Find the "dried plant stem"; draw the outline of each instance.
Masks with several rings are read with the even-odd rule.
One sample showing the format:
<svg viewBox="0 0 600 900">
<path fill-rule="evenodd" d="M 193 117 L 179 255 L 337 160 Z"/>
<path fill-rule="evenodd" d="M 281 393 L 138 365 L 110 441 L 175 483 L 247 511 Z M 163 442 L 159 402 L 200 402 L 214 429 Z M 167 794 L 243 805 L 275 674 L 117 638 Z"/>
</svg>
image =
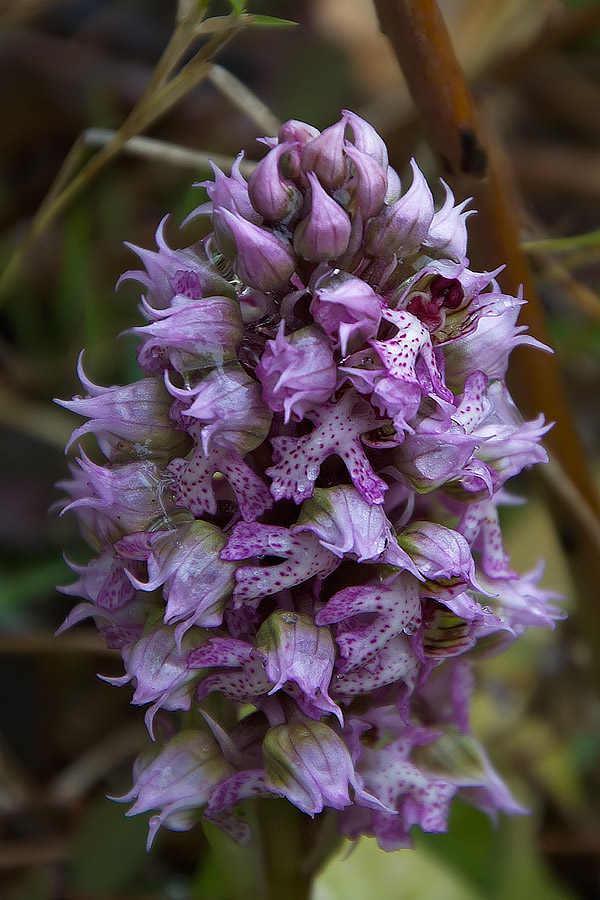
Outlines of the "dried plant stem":
<svg viewBox="0 0 600 900">
<path fill-rule="evenodd" d="M 48 194 L 40 206 L 26 234 L 15 250 L 0 278 L 0 300 L 12 282 L 28 250 L 45 230 L 85 189 L 96 176 L 118 155 L 129 140 L 149 127 L 188 92 L 208 75 L 213 57 L 232 37 L 245 27 L 247 17 L 233 16 L 207 42 L 180 71 L 177 75 L 171 76 L 197 34 L 193 23 L 184 18 L 180 20 L 140 99 L 125 121 L 109 142 L 101 147 L 76 175 L 72 175 L 81 157 L 83 138 L 79 138 L 69 154 Z"/>
<path fill-rule="evenodd" d="M 125 154 L 151 161 L 156 161 L 165 164 L 201 172 L 210 170 L 210 162 L 212 162 L 225 172 L 229 172 L 235 161 L 233 157 L 212 153 L 201 152 L 179 145 L 153 138 L 142 136 L 135 136 L 124 143 L 122 150 Z M 115 132 L 108 129 L 90 128 L 83 132 L 84 146 L 99 147 L 106 145 L 113 139 Z M 258 163 L 248 160 L 242 160 L 240 164 L 240 172 L 247 179 Z"/>
<path fill-rule="evenodd" d="M 239 109 L 246 115 L 268 136 L 276 136 L 281 125 L 280 121 L 264 103 L 242 82 L 220 65 L 213 64 L 208 75 L 208 80 Z"/>
<path fill-rule="evenodd" d="M 454 52 L 448 32 L 435 0 L 374 0 L 382 28 L 391 41 L 420 114 L 430 143 L 440 160 L 446 177 L 459 197 L 472 195 L 478 212 L 477 227 L 471 229 L 475 263 L 489 269 L 506 262 L 500 281 L 509 293 L 517 293 L 522 284 L 528 302 L 520 319 L 540 341 L 549 342 L 545 318 L 525 255 L 520 245 L 517 226 L 500 160 L 493 146 L 488 146 L 472 96 Z M 572 483 L 577 499 L 557 495 L 561 525 L 569 522 L 578 541 L 577 564 L 585 569 L 589 586 L 600 583 L 600 558 L 594 551 L 595 541 L 589 531 L 582 532 L 581 510 L 587 508 L 592 518 L 600 514 L 600 501 L 574 425 L 555 359 L 551 354 L 540 354 L 532 365 L 530 352 L 518 347 L 511 359 L 511 381 L 514 395 L 526 415 L 531 416 L 541 409 L 556 425 L 547 438 L 548 447 Z M 581 596 L 584 617 L 590 627 L 596 658 L 600 660 L 600 633 L 597 594 L 588 588 Z"/>
<path fill-rule="evenodd" d="M 517 226 L 495 154 L 488 148 L 471 93 L 453 51 L 448 33 L 435 0 L 375 0 L 382 25 L 391 40 L 420 113 L 431 144 L 441 159 L 446 175 L 461 197 L 473 193 L 478 214 L 478 227 L 471 230 L 478 261 L 490 268 L 505 262 L 506 270 L 500 277 L 507 291 L 517 293 L 522 284 L 528 301 L 521 319 L 541 341 L 548 341 L 545 318 L 525 256 L 520 246 Z M 534 366 L 517 349 L 513 366 L 516 398 L 526 415 L 532 415 L 541 409 L 557 424 L 548 437 L 547 443 L 590 505 L 600 514 L 600 506 L 572 420 L 554 357 L 550 355 L 538 356 Z"/>
<path fill-rule="evenodd" d="M 481 178 L 486 172 L 486 157 L 474 102 L 453 49 L 446 26 L 434 0 L 374 0 L 383 31 L 388 37 L 397 56 L 405 78 L 422 119 L 429 141 L 441 160 L 446 173 L 455 175 L 466 174 Z"/>
<path fill-rule="evenodd" d="M 28 868 L 34 866 L 49 865 L 64 861 L 69 858 L 70 848 L 67 837 L 53 836 L 43 839 L 38 838 L 6 841 L 0 844 L 0 870 L 6 870 Z"/>
<path fill-rule="evenodd" d="M 67 652 L 79 654 L 88 653 L 120 660 L 121 655 L 119 650 L 107 648 L 103 640 L 96 633 L 86 632 L 61 635 L 57 637 L 50 631 L 32 631 L 27 634 L 0 634 L 0 655 L 27 655 L 36 656 L 40 654 L 57 654 Z"/>
</svg>

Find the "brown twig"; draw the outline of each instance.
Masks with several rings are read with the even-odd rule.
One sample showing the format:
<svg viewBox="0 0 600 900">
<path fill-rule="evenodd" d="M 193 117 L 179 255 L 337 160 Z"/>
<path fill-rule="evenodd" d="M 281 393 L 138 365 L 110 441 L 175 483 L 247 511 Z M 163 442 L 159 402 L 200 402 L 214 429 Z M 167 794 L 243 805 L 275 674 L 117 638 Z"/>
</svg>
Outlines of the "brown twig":
<svg viewBox="0 0 600 900">
<path fill-rule="evenodd" d="M 0 870 L 9 870 L 56 863 L 65 861 L 69 855 L 69 843 L 65 837 L 53 837 L 7 841 L 0 844 Z"/>
<path fill-rule="evenodd" d="M 446 174 L 484 176 L 486 169 L 486 152 L 483 145 L 475 105 L 454 52 L 447 29 L 434 0 L 374 0 L 383 30 L 391 41 L 410 91 L 420 113 L 426 133 L 433 148 L 438 154 Z"/>
<path fill-rule="evenodd" d="M 395 49 L 411 92 L 420 112 L 429 141 L 440 159 L 446 175 L 458 196 L 474 195 L 474 205 L 478 212 L 477 228 L 473 228 L 471 245 L 475 261 L 491 268 L 506 262 L 501 278 L 506 290 L 516 293 L 522 284 L 528 303 L 520 319 L 540 341 L 549 342 L 545 318 L 526 259 L 521 247 L 515 218 L 498 156 L 487 143 L 474 101 L 452 47 L 449 35 L 435 0 L 375 0 L 382 24 Z M 554 357 L 545 354 L 524 372 L 522 357 L 516 357 L 515 395 L 527 416 L 542 410 L 557 424 L 549 436 L 548 444 L 591 505 L 600 513 L 600 502 L 594 498 L 595 491 L 571 416 Z"/>
<path fill-rule="evenodd" d="M 208 80 L 231 102 L 254 122 L 268 136 L 276 136 L 281 125 L 280 121 L 263 101 L 241 81 L 226 69 L 219 65 L 213 63 L 208 74 Z"/>
<path fill-rule="evenodd" d="M 471 248 L 475 265 L 491 268 L 505 262 L 506 268 L 500 279 L 505 290 L 515 295 L 522 284 L 528 302 L 520 318 L 537 338 L 548 344 L 548 332 L 544 314 L 526 258 L 521 248 L 510 189 L 496 148 L 486 139 L 474 101 L 453 49 L 449 35 L 435 0 L 374 0 L 382 28 L 391 41 L 422 119 L 427 136 L 455 193 L 460 197 L 472 195 L 478 214 L 477 227 L 471 229 Z M 569 478 L 577 495 L 577 501 L 557 495 L 560 526 L 570 525 L 577 545 L 577 570 L 586 576 L 587 590 L 582 593 L 582 609 L 594 645 L 600 678 L 600 629 L 598 625 L 598 601 L 594 586 L 600 582 L 600 565 L 594 536 L 582 526 L 581 510 L 587 508 L 592 516 L 600 515 L 600 501 L 574 425 L 555 357 L 541 353 L 532 365 L 530 353 L 518 348 L 511 359 L 511 384 L 518 403 L 528 417 L 543 409 L 549 420 L 557 422 L 547 439 L 548 447 Z"/>
<path fill-rule="evenodd" d="M 144 136 L 137 136 L 128 140 L 123 146 L 123 153 L 136 157 L 196 171 L 210 171 L 211 161 L 222 170 L 228 173 L 235 162 L 234 158 L 222 154 L 201 152 L 186 147 L 161 140 Z M 103 147 L 114 138 L 114 132 L 108 129 L 91 128 L 83 132 L 85 146 L 96 147 Z M 244 159 L 240 161 L 239 170 L 244 177 L 248 178 L 256 166 L 256 162 Z"/>
</svg>

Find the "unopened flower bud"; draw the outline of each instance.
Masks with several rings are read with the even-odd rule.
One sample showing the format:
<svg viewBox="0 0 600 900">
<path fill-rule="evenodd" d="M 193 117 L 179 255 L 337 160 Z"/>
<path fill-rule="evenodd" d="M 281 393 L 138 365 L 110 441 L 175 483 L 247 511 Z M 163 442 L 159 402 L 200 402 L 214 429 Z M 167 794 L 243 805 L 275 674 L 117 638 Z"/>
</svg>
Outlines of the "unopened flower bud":
<svg viewBox="0 0 600 900">
<path fill-rule="evenodd" d="M 346 110 L 342 111 L 343 118 L 350 127 L 353 135 L 352 142 L 357 149 L 373 158 L 379 165 L 385 169 L 388 164 L 388 152 L 384 141 L 372 125 L 352 111 Z"/>
<path fill-rule="evenodd" d="M 302 155 L 304 146 L 320 134 L 319 130 L 305 123 L 295 120 L 290 120 L 282 125 L 277 139 L 273 139 L 272 143 L 265 141 L 270 148 L 275 148 L 278 144 L 287 144 L 287 148 L 280 159 L 279 164 L 280 171 L 284 178 L 292 179 L 298 183 L 305 184 L 306 178 L 302 166 Z"/>
<path fill-rule="evenodd" d="M 248 185 L 249 196 L 255 209 L 266 219 L 273 222 L 290 219 L 299 207 L 301 203 L 301 196 L 299 190 L 291 180 L 282 177 L 280 169 L 280 162 L 282 155 L 289 152 L 292 147 L 290 143 L 281 143 L 273 149 L 260 161 L 250 177 Z"/>
<path fill-rule="evenodd" d="M 416 252 L 427 237 L 434 213 L 433 197 L 425 179 L 416 163 L 412 159 L 413 181 L 407 193 L 392 205 L 384 209 L 367 227 L 366 240 L 368 251 L 374 255 L 386 257 L 394 253 L 405 258 Z"/>
<path fill-rule="evenodd" d="M 352 196 L 353 207 L 360 208 L 364 221 L 380 212 L 388 189 L 386 168 L 382 167 L 374 158 L 350 145 L 346 145 L 346 154 L 352 161 L 355 171 L 354 175 L 348 184 L 348 189 Z"/>
<path fill-rule="evenodd" d="M 280 143 L 288 142 L 289 143 L 297 143 L 302 147 L 320 135 L 319 130 L 313 126 L 298 120 L 289 120 L 280 127 L 278 135 L 278 139 Z"/>
<path fill-rule="evenodd" d="M 223 215 L 233 235 L 237 251 L 236 269 L 240 278 L 252 287 L 262 291 L 272 291 L 282 287 L 293 273 L 296 262 L 289 244 L 284 240 L 271 232 L 227 211 L 223 211 Z"/>
<path fill-rule="evenodd" d="M 261 216 L 253 207 L 249 196 L 247 183 L 239 171 L 239 166 L 244 153 L 240 153 L 231 169 L 231 176 L 227 176 L 215 165 L 211 162 L 214 175 L 214 181 L 201 182 L 201 186 L 205 187 L 211 202 L 208 207 L 212 206 L 212 220 L 216 239 L 222 252 L 228 257 L 231 253 L 234 239 L 222 213 L 226 211 L 237 213 L 243 218 L 254 224 L 260 224 Z M 204 211 L 204 206 L 201 206 L 192 216 Z"/>
<path fill-rule="evenodd" d="M 443 206 L 433 217 L 425 241 L 426 246 L 444 256 L 460 261 L 464 260 L 467 246 L 467 238 L 466 219 L 476 211 L 472 210 L 464 211 L 465 206 L 470 202 L 470 198 L 454 207 L 454 195 L 446 183 L 442 181 L 446 194 Z"/>
<path fill-rule="evenodd" d="M 399 199 L 402 193 L 402 189 L 400 177 L 395 169 L 388 165 L 387 170 L 387 191 L 384 199 L 386 205 L 391 205 Z"/>
<path fill-rule="evenodd" d="M 346 121 L 342 118 L 339 122 L 328 128 L 304 146 L 302 154 L 302 169 L 307 174 L 314 172 L 326 188 L 333 191 L 342 186 L 347 179 L 348 173 L 348 162 L 345 154 L 344 135 L 346 127 Z"/>
<path fill-rule="evenodd" d="M 285 797 L 292 803 L 311 817 L 322 811 L 325 806 L 342 809 L 350 804 L 349 785 L 360 791 L 361 786 L 355 773 L 349 751 L 339 736 L 325 724 L 306 719 L 272 728 L 265 737 L 263 743 L 263 756 L 267 788 Z"/>
<path fill-rule="evenodd" d="M 315 174 L 310 172 L 308 176 L 311 188 L 311 205 L 309 214 L 298 224 L 294 232 L 293 245 L 297 254 L 310 261 L 324 261 L 337 258 L 343 254 L 348 247 L 352 229 L 350 219 L 340 205 L 324 190 Z"/>
</svg>

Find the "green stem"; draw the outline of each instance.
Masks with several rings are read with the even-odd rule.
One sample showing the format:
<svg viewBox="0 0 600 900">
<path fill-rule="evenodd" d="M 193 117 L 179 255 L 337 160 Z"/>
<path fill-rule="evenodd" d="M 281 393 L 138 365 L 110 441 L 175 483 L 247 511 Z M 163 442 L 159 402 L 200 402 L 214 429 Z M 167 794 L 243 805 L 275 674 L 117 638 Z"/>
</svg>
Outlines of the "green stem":
<svg viewBox="0 0 600 900">
<path fill-rule="evenodd" d="M 311 876 L 304 871 L 304 827 L 306 816 L 286 800 L 267 799 L 257 802 L 257 813 L 262 843 L 262 850 L 266 884 L 265 900 L 308 900 L 311 889 Z"/>
<path fill-rule="evenodd" d="M 229 838 L 215 825 L 209 822 L 203 822 L 204 832 L 219 866 L 224 881 L 227 888 L 229 900 L 267 900 L 265 872 L 261 862 L 261 851 L 260 838 L 252 803 L 242 804 L 247 812 L 246 818 L 252 829 L 252 839 L 248 845 L 238 845 Z"/>
<path fill-rule="evenodd" d="M 565 237 L 544 239 L 523 241 L 521 245 L 524 250 L 529 253 L 538 251 L 561 252 L 576 250 L 586 247 L 593 247 L 600 248 L 600 228 L 596 230 L 579 235 Z"/>
<path fill-rule="evenodd" d="M 314 876 L 339 845 L 341 838 L 337 831 L 336 813 L 330 809 L 312 819 L 300 811 L 286 800 L 269 798 L 247 801 L 241 804 L 240 812 L 251 827 L 252 838 L 247 846 L 236 845 L 212 823 L 204 822 L 204 830 L 220 869 L 227 888 L 229 900 L 309 900 Z"/>
</svg>

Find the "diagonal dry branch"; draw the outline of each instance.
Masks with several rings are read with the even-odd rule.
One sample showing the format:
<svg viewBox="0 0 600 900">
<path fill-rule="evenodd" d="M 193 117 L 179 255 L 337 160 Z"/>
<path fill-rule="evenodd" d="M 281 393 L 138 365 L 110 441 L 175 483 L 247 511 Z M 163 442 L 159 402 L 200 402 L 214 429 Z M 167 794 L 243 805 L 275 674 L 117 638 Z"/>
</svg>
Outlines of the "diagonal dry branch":
<svg viewBox="0 0 600 900">
<path fill-rule="evenodd" d="M 79 137 L 65 160 L 50 190 L 44 199 L 23 238 L 14 251 L 0 278 L 0 302 L 4 299 L 29 249 L 46 229 L 122 151 L 129 141 L 151 126 L 211 72 L 213 58 L 235 36 L 253 23 L 253 17 L 245 14 L 220 17 L 220 26 L 181 69 L 177 71 L 186 53 L 196 40 L 199 26 L 198 14 L 190 13 L 189 17 L 184 16 L 180 18 L 167 46 L 140 98 L 123 123 L 107 143 L 101 145 L 97 152 L 79 169 L 82 153 L 85 149 L 85 135 Z"/>
<path fill-rule="evenodd" d="M 446 178 L 459 198 L 472 195 L 478 212 L 477 227 L 472 229 L 471 242 L 475 264 L 489 269 L 506 262 L 506 269 L 499 278 L 504 289 L 515 295 L 522 284 L 528 302 L 520 318 L 538 339 L 548 343 L 548 331 L 544 313 L 527 260 L 520 243 L 511 190 L 501 158 L 485 134 L 470 90 L 455 54 L 447 29 L 435 0 L 374 0 L 382 29 L 391 41 L 423 123 L 428 140 L 439 158 Z M 511 359 L 511 386 L 521 409 L 530 416 L 541 410 L 556 424 L 545 440 L 549 449 L 567 477 L 572 489 L 567 493 L 558 491 L 553 483 L 553 504 L 561 534 L 568 531 L 575 546 L 573 561 L 580 579 L 582 614 L 595 650 L 597 675 L 600 683 L 600 632 L 596 586 L 600 581 L 600 558 L 597 541 L 597 528 L 591 526 L 600 514 L 600 500 L 573 421 L 555 356 L 540 353 L 533 364 L 526 350 L 519 347 Z"/>
</svg>

